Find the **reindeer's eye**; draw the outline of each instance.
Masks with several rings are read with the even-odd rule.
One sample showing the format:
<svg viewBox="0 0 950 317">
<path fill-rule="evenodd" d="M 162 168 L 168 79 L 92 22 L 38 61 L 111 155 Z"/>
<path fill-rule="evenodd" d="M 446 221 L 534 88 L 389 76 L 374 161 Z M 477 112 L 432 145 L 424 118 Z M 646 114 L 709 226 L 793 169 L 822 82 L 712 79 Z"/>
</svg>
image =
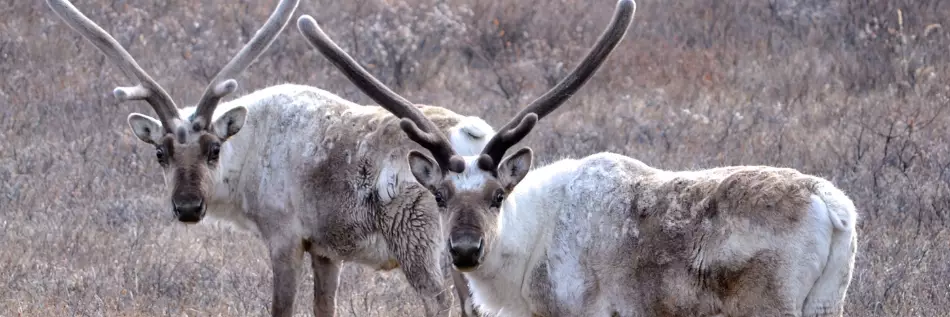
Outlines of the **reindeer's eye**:
<svg viewBox="0 0 950 317">
<path fill-rule="evenodd" d="M 440 208 L 446 208 L 447 206 L 442 191 L 435 191 L 434 194 L 437 204 Z"/>
<path fill-rule="evenodd" d="M 156 157 L 159 163 L 163 165 L 167 164 L 167 156 L 163 148 L 157 146 L 156 151 Z"/>
<path fill-rule="evenodd" d="M 491 203 L 491 207 L 494 208 L 500 208 L 501 205 L 505 197 L 504 192 L 503 190 L 499 188 L 494 192 Z"/>
<path fill-rule="evenodd" d="M 220 144 L 218 143 L 212 143 L 209 147 L 208 159 L 209 163 L 215 162 L 218 161 L 220 152 Z"/>
</svg>

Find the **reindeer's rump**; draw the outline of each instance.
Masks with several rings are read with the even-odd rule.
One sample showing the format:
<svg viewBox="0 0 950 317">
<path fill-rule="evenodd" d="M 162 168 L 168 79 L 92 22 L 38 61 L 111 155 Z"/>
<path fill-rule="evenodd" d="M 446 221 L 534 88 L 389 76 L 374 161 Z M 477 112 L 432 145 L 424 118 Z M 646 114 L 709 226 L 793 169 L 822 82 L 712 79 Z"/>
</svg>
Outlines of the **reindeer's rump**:
<svg viewBox="0 0 950 317">
<path fill-rule="evenodd" d="M 570 266 L 561 254 L 547 265 L 553 280 L 565 280 L 554 273 L 576 267 L 575 280 L 583 281 L 584 291 L 572 296 L 579 301 L 594 302 L 598 312 L 618 312 L 621 316 L 656 315 L 684 316 L 747 313 L 762 315 L 789 313 L 801 314 L 801 304 L 828 262 L 831 238 L 836 228 L 820 190 L 828 182 L 790 169 L 754 166 L 743 166 L 684 172 L 671 172 L 654 169 L 636 160 L 613 154 L 600 154 L 581 160 L 582 167 L 567 185 L 565 194 L 587 199 L 572 199 L 580 204 L 562 212 L 551 250 L 570 249 L 576 258 Z"/>
</svg>

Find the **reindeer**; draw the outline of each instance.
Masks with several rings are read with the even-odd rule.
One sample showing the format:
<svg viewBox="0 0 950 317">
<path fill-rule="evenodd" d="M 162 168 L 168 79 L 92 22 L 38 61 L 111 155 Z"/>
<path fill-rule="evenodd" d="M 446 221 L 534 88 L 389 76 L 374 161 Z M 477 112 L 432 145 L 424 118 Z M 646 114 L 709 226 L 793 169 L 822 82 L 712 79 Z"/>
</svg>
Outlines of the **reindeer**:
<svg viewBox="0 0 950 317">
<path fill-rule="evenodd" d="M 364 69 L 327 36 L 312 17 L 308 15 L 302 15 L 298 20 L 298 28 L 302 35 L 351 81 L 362 91 L 385 108 L 401 119 L 400 126 L 409 138 L 434 154 L 441 175 L 449 175 L 449 171 L 461 175 L 467 163 L 451 146 L 455 144 L 436 133 L 429 132 L 434 130 L 428 116 L 412 116 L 413 104 L 392 91 Z M 547 108 L 552 110 L 565 101 L 589 79 L 621 40 L 632 19 L 634 8 L 632 1 L 621 1 L 615 20 L 584 60 L 559 84 L 532 103 L 535 108 Z M 516 143 L 522 139 L 538 120 L 538 115 L 533 113 L 523 116 L 523 122 L 516 128 L 509 127 L 505 135 L 495 135 L 487 142 L 507 142 Z M 464 315 L 477 315 L 469 298 L 467 283 L 461 276 L 454 275 L 458 296 L 462 300 Z M 433 193 L 440 209 L 444 209 L 444 198 L 441 192 L 426 188 Z M 411 163 L 414 158 L 426 157 L 413 149 L 408 157 Z M 416 180 L 422 171 L 413 169 L 411 172 Z M 423 173 L 432 173 L 430 169 Z M 411 168 L 417 167 L 410 163 Z"/>
<path fill-rule="evenodd" d="M 264 52 L 290 20 L 300 0 L 281 0 L 264 25 L 209 83 L 196 106 L 179 109 L 168 93 L 137 64 L 115 39 L 66 0 L 47 0 L 47 5 L 71 27 L 97 47 L 129 78 L 140 82 L 136 86 L 115 88 L 114 95 L 120 101 L 145 100 L 158 115 L 157 119 L 138 113 L 129 114 L 128 123 L 135 137 L 155 147 L 156 158 L 163 171 L 171 210 L 181 223 L 194 224 L 205 218 L 218 219 L 258 235 L 268 248 L 273 272 L 272 316 L 291 316 L 304 253 L 310 253 L 314 278 L 313 312 L 317 316 L 333 316 L 342 261 L 351 261 L 382 270 L 400 268 L 423 301 L 426 317 L 447 313 L 451 300 L 444 292 L 445 273 L 452 272 L 457 281 L 464 281 L 448 266 L 436 197 L 414 180 L 409 171 L 406 152 L 422 148 L 401 136 L 399 118 L 413 118 L 426 130 L 425 137 L 437 141 L 431 145 L 467 155 L 478 154 L 495 131 L 480 118 L 463 116 L 443 108 L 428 106 L 388 109 L 354 104 L 326 91 L 303 85 L 282 84 L 261 89 L 220 105 L 220 100 L 237 89 L 236 77 Z M 440 155 L 451 159 L 439 163 L 461 173 L 463 158 Z M 456 285 L 462 303 L 469 303 L 465 282 Z"/>
<path fill-rule="evenodd" d="M 636 8 L 633 0 L 620 0 L 608 29 L 582 63 L 564 81 L 516 115 L 490 139 L 479 156 L 465 156 L 463 173 L 448 171 L 440 165 L 451 157 L 447 150 L 433 153 L 434 159 L 414 150 L 407 155 L 413 176 L 436 196 L 447 222 L 446 239 L 455 269 L 465 273 L 477 307 L 490 315 L 511 316 L 840 316 L 852 273 L 856 247 L 856 212 L 852 200 L 827 180 L 791 169 L 765 166 L 735 166 L 693 171 L 665 171 L 616 153 L 599 153 L 579 159 L 564 159 L 533 170 L 533 151 L 526 147 L 505 158 L 505 151 L 525 137 L 540 118 L 550 113 L 575 92 L 624 34 Z M 401 126 L 410 138 L 424 145 L 438 141 L 420 138 L 416 123 L 404 121 Z"/>
</svg>

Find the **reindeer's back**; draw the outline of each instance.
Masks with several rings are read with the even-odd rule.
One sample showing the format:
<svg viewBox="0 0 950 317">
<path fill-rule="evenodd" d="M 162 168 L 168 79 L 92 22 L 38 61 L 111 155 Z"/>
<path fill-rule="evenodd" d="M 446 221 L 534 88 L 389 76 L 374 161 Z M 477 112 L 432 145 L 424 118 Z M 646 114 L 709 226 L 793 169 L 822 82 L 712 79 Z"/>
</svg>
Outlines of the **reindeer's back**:
<svg viewBox="0 0 950 317">
<path fill-rule="evenodd" d="M 828 234 L 832 228 L 816 189 L 827 181 L 791 169 L 757 166 L 737 166 L 704 170 L 676 172 L 656 170 L 638 175 L 629 188 L 631 203 L 627 219 L 635 219 L 637 233 L 626 240 L 611 262 L 623 265 L 612 270 L 614 277 L 625 282 L 625 288 L 617 291 L 642 302 L 642 309 L 652 314 L 695 315 L 748 312 L 764 313 L 782 308 L 775 304 L 785 300 L 800 301 L 795 292 L 802 288 L 791 286 L 800 280 L 817 277 L 829 248 L 819 236 Z M 793 271 L 800 268 L 819 271 Z"/>
</svg>

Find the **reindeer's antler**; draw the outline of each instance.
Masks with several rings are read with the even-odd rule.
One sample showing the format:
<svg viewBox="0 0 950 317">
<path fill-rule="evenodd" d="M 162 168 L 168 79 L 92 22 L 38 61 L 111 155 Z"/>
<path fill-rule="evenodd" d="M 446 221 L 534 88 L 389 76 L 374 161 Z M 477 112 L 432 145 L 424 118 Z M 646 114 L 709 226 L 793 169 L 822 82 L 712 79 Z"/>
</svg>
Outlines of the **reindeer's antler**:
<svg viewBox="0 0 950 317">
<path fill-rule="evenodd" d="M 632 21 L 632 17 L 635 10 L 635 4 L 633 0 L 619 0 L 613 18 L 604 33 L 600 36 L 595 45 L 578 66 L 577 66 L 553 88 L 535 100 L 510 120 L 487 144 L 478 160 L 479 168 L 494 172 L 508 148 L 521 141 L 532 129 L 538 120 L 555 110 L 573 95 L 593 75 L 623 38 Z"/>
<path fill-rule="evenodd" d="M 138 65 L 128 52 L 108 33 L 84 15 L 67 0 L 47 0 L 48 5 L 71 27 L 92 43 L 110 59 L 127 77 L 139 79 L 140 84 L 132 87 L 119 87 L 114 90 L 114 94 L 120 101 L 133 100 L 146 100 L 156 112 L 166 132 L 172 132 L 180 119 L 176 105 L 168 93 Z M 202 128 L 208 128 L 214 110 L 221 98 L 237 89 L 237 82 L 231 78 L 236 76 L 250 65 L 272 42 L 289 21 L 300 0 L 282 0 L 268 19 L 255 35 L 241 50 L 215 77 L 206 89 L 198 104 L 194 116 L 200 118 Z"/>
<path fill-rule="evenodd" d="M 313 18 L 308 15 L 302 15 L 298 20 L 298 28 L 311 45 L 317 49 L 327 58 L 349 79 L 361 90 L 380 105 L 401 119 L 400 126 L 412 140 L 429 150 L 434 156 L 443 171 L 450 170 L 460 174 L 464 169 L 464 159 L 455 152 L 447 138 L 440 131 L 420 110 L 407 100 L 394 92 L 369 73 L 339 47 L 326 35 Z"/>
<path fill-rule="evenodd" d="M 155 111 L 166 132 L 171 132 L 179 119 L 176 105 L 168 93 L 138 65 L 134 59 L 111 35 L 84 15 L 68 1 L 62 0 L 47 0 L 47 5 L 71 27 L 92 43 L 103 53 L 129 78 L 139 80 L 139 85 L 128 87 L 116 87 L 113 92 L 116 98 L 121 101 L 134 100 L 144 100 L 150 104 Z"/>
<path fill-rule="evenodd" d="M 240 74 L 262 54 L 271 44 L 288 23 L 300 1 L 298 0 L 282 0 L 264 24 L 255 34 L 251 40 L 219 71 L 206 88 L 202 96 L 197 104 L 197 108 L 194 114 L 195 118 L 200 118 L 203 127 L 207 128 L 216 107 L 220 99 L 236 90 L 237 82 L 233 78 Z"/>
</svg>

